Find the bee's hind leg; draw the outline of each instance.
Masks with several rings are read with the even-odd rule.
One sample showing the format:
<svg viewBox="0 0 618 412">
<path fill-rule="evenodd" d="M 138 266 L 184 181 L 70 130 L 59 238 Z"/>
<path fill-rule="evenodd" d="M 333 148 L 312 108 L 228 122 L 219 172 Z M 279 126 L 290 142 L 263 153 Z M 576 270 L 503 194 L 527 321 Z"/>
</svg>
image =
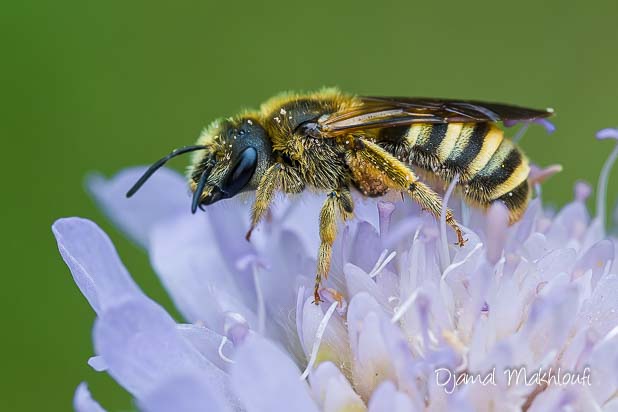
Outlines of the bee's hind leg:
<svg viewBox="0 0 618 412">
<path fill-rule="evenodd" d="M 430 211 L 439 220 L 441 216 L 442 200 L 437 193 L 436 193 L 425 184 L 417 180 L 409 185 L 407 189 L 408 194 L 424 209 Z M 466 240 L 463 236 L 461 229 L 454 218 L 451 210 L 447 209 L 445 217 L 446 222 L 455 232 L 457 236 L 457 245 L 461 247 L 465 244 Z"/>
<path fill-rule="evenodd" d="M 349 154 L 348 163 L 352 169 L 352 174 L 355 174 L 354 168 L 363 172 L 362 179 L 372 178 L 382 180 L 384 176 L 389 188 L 405 192 L 424 209 L 433 214 L 436 219 L 440 219 L 442 207 L 442 200 L 438 194 L 418 179 L 412 170 L 389 153 L 373 142 L 363 140 L 357 143 L 357 149 Z M 447 209 L 446 214 L 446 222 L 456 233 L 458 239 L 457 244 L 462 247 L 466 241 L 458 224 L 454 218 L 451 210 Z"/>
<path fill-rule="evenodd" d="M 338 214 L 344 221 L 353 215 L 353 200 L 350 192 L 348 188 L 344 187 L 329 193 L 320 213 L 319 233 L 321 242 L 318 254 L 318 258 L 317 269 L 314 286 L 314 303 L 318 304 L 322 301 L 319 294 L 322 280 L 327 278 L 330 268 L 332 251 L 332 247 L 337 235 L 337 230 Z"/>
</svg>

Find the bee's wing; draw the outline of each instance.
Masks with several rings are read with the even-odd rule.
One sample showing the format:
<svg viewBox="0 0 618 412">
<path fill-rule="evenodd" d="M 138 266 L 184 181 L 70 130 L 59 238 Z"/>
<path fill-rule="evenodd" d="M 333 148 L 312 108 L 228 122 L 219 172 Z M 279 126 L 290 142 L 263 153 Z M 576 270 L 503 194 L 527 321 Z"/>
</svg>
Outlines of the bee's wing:
<svg viewBox="0 0 618 412">
<path fill-rule="evenodd" d="M 326 136 L 357 130 L 398 126 L 416 123 L 437 123 L 468 122 L 475 123 L 508 121 L 506 122 L 527 121 L 548 117 L 554 113 L 551 109 L 539 110 L 504 104 L 475 101 L 421 98 L 377 97 L 359 97 L 360 104 L 346 111 L 333 113 L 318 120 L 321 132 Z"/>
</svg>

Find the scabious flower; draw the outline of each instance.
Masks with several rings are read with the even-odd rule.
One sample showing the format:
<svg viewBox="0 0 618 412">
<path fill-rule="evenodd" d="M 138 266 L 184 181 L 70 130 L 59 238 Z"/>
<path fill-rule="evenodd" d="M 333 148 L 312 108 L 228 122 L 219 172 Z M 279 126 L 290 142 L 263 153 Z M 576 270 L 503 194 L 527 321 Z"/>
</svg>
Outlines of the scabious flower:
<svg viewBox="0 0 618 412">
<path fill-rule="evenodd" d="M 555 214 L 545 211 L 537 195 L 519 223 L 507 227 L 507 210 L 494 204 L 486 214 L 464 208 L 456 196 L 449 200 L 466 229 L 467 244 L 459 249 L 440 224 L 410 203 L 356 199 L 356 219 L 341 228 L 334 250 L 331 274 L 322 292 L 325 302 L 316 307 L 311 300 L 317 240 L 317 216 L 322 198 L 309 195 L 279 202 L 269 222 L 258 227 L 250 244 L 243 239 L 248 225 L 247 206 L 239 200 L 224 201 L 208 207 L 205 214 L 190 215 L 184 178 L 169 170 L 162 170 L 132 200 L 125 199 L 124 192 L 142 172 L 141 168 L 125 170 L 110 180 L 95 175 L 88 182 L 92 194 L 113 221 L 149 254 L 152 264 L 186 322 L 177 324 L 168 313 L 140 290 L 122 264 L 109 238 L 91 221 L 78 218 L 59 219 L 53 226 L 59 249 L 77 284 L 97 315 L 93 334 L 95 354 L 88 362 L 94 369 L 107 372 L 134 397 L 138 409 L 152 411 L 561 411 L 618 411 L 618 242 L 604 233 L 605 196 L 611 159 L 604 168 L 597 197 L 598 214 L 591 219 L 585 204 L 592 191 L 585 183 L 576 183 L 574 200 Z M 548 382 L 509 382 L 504 370 L 521 367 L 529 372 L 552 369 L 573 372 L 590 370 L 589 380 L 567 385 Z M 73 404 L 77 411 L 103 411 L 82 382 L 77 389 Z M 495 369 L 494 380 L 457 385 L 457 377 L 472 374 L 488 376 Z M 618 138 L 618 129 L 605 129 L 598 136 Z M 537 170 L 538 183 L 553 172 Z"/>
</svg>

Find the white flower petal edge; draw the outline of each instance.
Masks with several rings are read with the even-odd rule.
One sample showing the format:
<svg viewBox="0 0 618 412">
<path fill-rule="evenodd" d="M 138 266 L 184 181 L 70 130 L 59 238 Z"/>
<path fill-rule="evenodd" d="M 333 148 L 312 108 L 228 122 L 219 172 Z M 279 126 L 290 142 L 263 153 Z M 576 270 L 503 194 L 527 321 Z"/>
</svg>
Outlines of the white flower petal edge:
<svg viewBox="0 0 618 412">
<path fill-rule="evenodd" d="M 69 268 L 77 285 L 95 311 L 99 314 L 110 306 L 119 301 L 143 295 L 120 260 L 116 251 L 109 237 L 94 223 L 86 219 L 76 218 L 58 219 L 52 226 L 52 230 L 56 238 L 59 250 L 65 262 Z"/>
<path fill-rule="evenodd" d="M 75 393 L 73 401 L 73 406 L 76 412 L 105 412 L 105 409 L 102 408 L 99 403 L 94 400 L 91 395 L 87 385 L 84 381 L 78 385 Z"/>
</svg>

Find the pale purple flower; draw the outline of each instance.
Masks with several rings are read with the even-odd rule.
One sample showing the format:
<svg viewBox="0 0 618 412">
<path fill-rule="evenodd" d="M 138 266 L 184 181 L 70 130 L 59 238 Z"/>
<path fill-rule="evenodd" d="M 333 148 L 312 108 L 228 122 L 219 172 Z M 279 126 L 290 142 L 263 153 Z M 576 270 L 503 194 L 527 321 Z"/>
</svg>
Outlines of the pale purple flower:
<svg viewBox="0 0 618 412">
<path fill-rule="evenodd" d="M 93 221 L 77 218 L 60 219 L 52 226 L 60 251 L 78 286 L 97 314 L 93 334 L 95 354 L 88 362 L 94 369 L 107 372 L 134 397 L 138 409 L 150 411 L 521 411 L 618 411 L 618 241 L 607 235 L 600 216 L 590 218 L 585 203 L 592 189 L 581 182 L 576 185 L 575 200 L 554 215 L 544 210 L 538 197 L 533 200 L 521 221 L 508 228 L 506 211 L 498 204 L 485 214 L 464 208 L 456 195 L 449 203 L 466 228 L 467 245 L 459 249 L 449 233 L 409 201 L 395 203 L 356 199 L 356 219 L 342 227 L 334 249 L 331 274 L 322 295 L 327 302 L 314 306 L 311 295 L 318 238 L 317 218 L 322 198 L 310 195 L 277 203 L 270 222 L 260 225 L 249 244 L 243 238 L 248 225 L 247 201 L 229 200 L 207 207 L 206 213 L 191 215 L 184 178 L 164 168 L 129 201 L 123 195 L 144 169 L 124 170 L 109 181 L 97 175 L 88 181 L 92 194 L 114 222 L 149 253 L 152 264 L 187 324 L 177 324 L 164 309 L 146 296 L 132 280 L 109 239 Z M 590 368 L 590 385 L 545 386 L 508 385 L 502 369 L 521 366 L 533 370 L 552 367 L 572 372 Z M 442 385 L 435 372 L 440 369 L 478 374 L 496 368 L 495 385 Z M 74 406 L 77 411 L 102 411 L 82 382 L 75 393 Z"/>
</svg>

